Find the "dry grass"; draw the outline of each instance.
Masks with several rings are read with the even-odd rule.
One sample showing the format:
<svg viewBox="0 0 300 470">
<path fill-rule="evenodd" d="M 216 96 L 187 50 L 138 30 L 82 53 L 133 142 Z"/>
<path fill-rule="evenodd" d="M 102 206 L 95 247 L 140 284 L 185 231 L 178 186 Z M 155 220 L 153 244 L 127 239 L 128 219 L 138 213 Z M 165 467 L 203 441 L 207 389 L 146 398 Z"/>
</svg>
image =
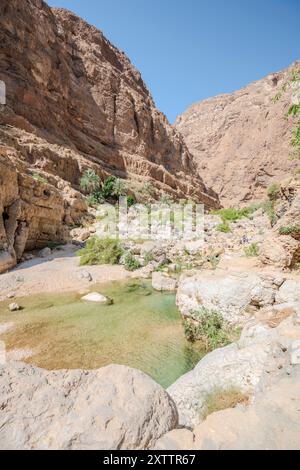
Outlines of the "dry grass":
<svg viewBox="0 0 300 470">
<path fill-rule="evenodd" d="M 249 395 L 245 394 L 239 389 L 235 387 L 231 387 L 226 389 L 216 388 L 212 393 L 208 394 L 203 405 L 202 417 L 205 419 L 211 414 L 223 410 L 236 407 L 238 404 L 245 405 L 245 406 L 249 404 Z"/>
</svg>

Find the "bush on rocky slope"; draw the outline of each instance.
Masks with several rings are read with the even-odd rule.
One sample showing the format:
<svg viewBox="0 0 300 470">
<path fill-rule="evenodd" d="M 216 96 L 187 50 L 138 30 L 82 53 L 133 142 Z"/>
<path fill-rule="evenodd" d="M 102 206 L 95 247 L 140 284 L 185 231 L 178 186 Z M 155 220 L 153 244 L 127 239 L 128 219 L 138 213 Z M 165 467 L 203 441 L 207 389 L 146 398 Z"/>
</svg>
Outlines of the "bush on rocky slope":
<svg viewBox="0 0 300 470">
<path fill-rule="evenodd" d="M 190 318 L 184 318 L 184 330 L 186 338 L 191 342 L 200 341 L 207 352 L 218 348 L 223 347 L 231 343 L 238 337 L 239 331 L 238 329 L 230 327 L 219 312 L 215 310 L 210 310 L 204 307 L 200 307 L 199 309 L 192 312 Z"/>
<path fill-rule="evenodd" d="M 93 237 L 88 240 L 85 247 L 83 249 L 79 250 L 78 255 L 81 257 L 80 264 L 81 265 L 119 264 L 118 263 L 123 253 L 123 251 L 118 240 L 108 239 L 101 239 L 97 237 Z"/>
</svg>

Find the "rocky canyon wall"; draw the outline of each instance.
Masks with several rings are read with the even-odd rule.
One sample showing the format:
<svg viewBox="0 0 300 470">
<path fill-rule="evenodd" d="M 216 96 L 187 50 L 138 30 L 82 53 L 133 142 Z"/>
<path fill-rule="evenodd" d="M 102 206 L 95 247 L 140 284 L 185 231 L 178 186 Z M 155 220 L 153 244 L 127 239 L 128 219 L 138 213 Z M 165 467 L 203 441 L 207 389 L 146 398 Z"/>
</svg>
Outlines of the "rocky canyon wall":
<svg viewBox="0 0 300 470">
<path fill-rule="evenodd" d="M 176 127 L 182 134 L 189 149 L 194 156 L 198 166 L 198 173 L 202 175 L 205 182 L 209 185 L 219 194 L 221 202 L 225 205 L 245 204 L 253 200 L 259 200 L 265 197 L 266 189 L 272 181 L 280 182 L 283 178 L 291 174 L 298 166 L 298 161 L 290 159 L 292 134 L 295 127 L 295 119 L 285 119 L 285 115 L 292 103 L 292 95 L 296 92 L 293 87 L 287 89 L 280 99 L 274 102 L 274 98 L 282 89 L 289 80 L 293 70 L 300 68 L 300 61 L 287 69 L 277 73 L 273 73 L 262 79 L 234 93 L 221 95 L 192 105 L 187 111 L 177 118 Z"/>
<path fill-rule="evenodd" d="M 218 207 L 219 203 L 216 194 L 205 186 L 201 178 L 197 176 L 193 159 L 178 131 L 171 126 L 164 115 L 156 109 L 153 100 L 140 75 L 123 52 L 117 49 L 95 28 L 66 10 L 49 8 L 42 0 L 2 0 L 0 6 L 0 78 L 6 85 L 6 105 L 0 105 L 1 184 L 0 193 L 0 224 L 1 236 L 0 249 L 4 258 L 14 260 L 24 248 L 36 246 L 41 241 L 61 239 L 67 226 L 77 220 L 86 209 L 85 203 L 78 191 L 80 177 L 85 169 L 92 168 L 102 179 L 111 174 L 141 184 L 149 181 L 158 192 L 166 192 L 176 197 L 190 197 L 205 204 L 206 208 Z M 2 271 L 14 262 L 2 262 Z"/>
</svg>

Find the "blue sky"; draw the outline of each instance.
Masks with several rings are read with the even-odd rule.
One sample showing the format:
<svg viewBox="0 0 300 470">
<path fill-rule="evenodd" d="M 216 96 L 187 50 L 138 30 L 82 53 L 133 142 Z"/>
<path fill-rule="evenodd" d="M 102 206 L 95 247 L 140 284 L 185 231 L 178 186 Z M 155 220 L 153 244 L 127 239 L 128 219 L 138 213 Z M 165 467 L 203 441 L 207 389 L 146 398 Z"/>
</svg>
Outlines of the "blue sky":
<svg viewBox="0 0 300 470">
<path fill-rule="evenodd" d="M 300 58 L 300 0 L 48 0 L 49 5 L 67 8 L 101 29 L 108 39 L 127 54 L 135 66 L 141 71 L 143 78 L 151 92 L 158 108 L 166 114 L 171 122 L 191 104 L 206 98 L 222 93 L 231 92 L 270 73 L 281 69 Z"/>
</svg>

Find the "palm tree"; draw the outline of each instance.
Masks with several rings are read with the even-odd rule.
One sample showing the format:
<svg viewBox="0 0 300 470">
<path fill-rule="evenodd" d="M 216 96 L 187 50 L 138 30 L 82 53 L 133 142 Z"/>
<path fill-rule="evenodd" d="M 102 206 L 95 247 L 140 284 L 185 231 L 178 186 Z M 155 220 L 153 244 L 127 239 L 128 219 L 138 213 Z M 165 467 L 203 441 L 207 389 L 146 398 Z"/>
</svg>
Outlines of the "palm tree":
<svg viewBox="0 0 300 470">
<path fill-rule="evenodd" d="M 83 174 L 83 175 L 80 180 L 80 189 L 86 193 L 90 194 L 100 189 L 101 184 L 99 176 L 96 174 L 94 170 L 88 169 Z"/>
</svg>

